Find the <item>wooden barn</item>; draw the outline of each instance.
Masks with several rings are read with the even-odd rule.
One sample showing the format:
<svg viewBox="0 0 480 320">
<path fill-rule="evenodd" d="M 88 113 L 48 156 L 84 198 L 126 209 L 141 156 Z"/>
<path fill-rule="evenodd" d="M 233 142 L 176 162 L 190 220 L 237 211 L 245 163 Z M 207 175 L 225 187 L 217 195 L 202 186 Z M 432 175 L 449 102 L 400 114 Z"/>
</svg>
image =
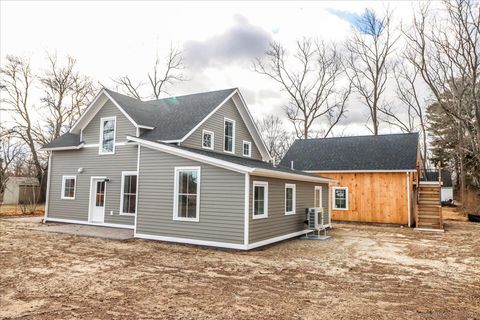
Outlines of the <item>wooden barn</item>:
<svg viewBox="0 0 480 320">
<path fill-rule="evenodd" d="M 331 194 L 322 196 L 329 196 L 332 215 L 332 220 L 396 224 L 429 228 L 442 228 L 441 220 L 440 191 L 438 182 L 420 182 L 418 178 L 421 174 L 419 169 L 420 157 L 418 141 L 419 137 L 417 133 L 368 136 L 336 137 L 332 138 L 296 140 L 280 164 L 321 176 L 335 179 L 337 183 L 331 187 Z"/>
</svg>

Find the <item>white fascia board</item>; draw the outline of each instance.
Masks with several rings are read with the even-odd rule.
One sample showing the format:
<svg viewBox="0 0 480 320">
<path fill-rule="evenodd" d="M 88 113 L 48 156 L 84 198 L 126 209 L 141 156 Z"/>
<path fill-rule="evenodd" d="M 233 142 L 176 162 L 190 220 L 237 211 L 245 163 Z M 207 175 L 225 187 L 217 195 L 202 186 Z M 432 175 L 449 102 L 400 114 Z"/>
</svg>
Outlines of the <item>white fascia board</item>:
<svg viewBox="0 0 480 320">
<path fill-rule="evenodd" d="M 136 142 L 142 146 L 161 151 L 178 156 L 189 159 L 205 163 L 226 169 L 242 173 L 248 173 L 254 169 L 252 168 L 236 164 L 226 161 L 203 155 L 193 152 L 162 144 L 130 136 L 127 136 L 127 139 Z"/>
<path fill-rule="evenodd" d="M 180 143 L 183 142 L 194 132 L 219 109 L 239 90 L 237 89 L 236 89 L 225 99 L 216 107 L 205 117 L 192 129 L 181 139 L 179 141 Z"/>
<path fill-rule="evenodd" d="M 83 148 L 84 144 L 83 142 L 76 146 L 60 147 L 44 148 L 40 148 L 39 151 L 54 151 L 71 150 L 77 150 Z"/>
<path fill-rule="evenodd" d="M 99 99 L 105 92 L 106 91 L 102 88 L 89 105 L 86 109 L 80 116 L 72 127 L 70 128 L 69 132 L 72 133 L 76 132 L 79 128 L 77 128 L 81 123 L 83 119 L 86 115 L 90 113 L 91 110 L 95 105 Z"/>
<path fill-rule="evenodd" d="M 125 111 L 108 93 L 104 90 L 103 90 L 105 94 L 117 107 L 131 123 L 137 128 L 140 126 L 125 112 Z"/>
<path fill-rule="evenodd" d="M 333 183 L 337 181 L 334 179 L 319 177 L 308 176 L 299 174 L 284 172 L 272 170 L 258 168 L 254 168 L 251 174 L 254 175 L 268 177 L 285 179 L 289 179 L 299 181 L 303 181 L 321 183 Z"/>
<path fill-rule="evenodd" d="M 311 173 L 390 173 L 388 172 L 394 173 L 399 172 L 397 173 L 416 172 L 416 169 L 412 169 L 410 170 L 303 170 L 304 172 Z"/>
<path fill-rule="evenodd" d="M 264 158 L 268 158 L 266 160 L 270 161 L 273 159 L 272 158 L 268 151 L 267 147 L 253 118 L 243 97 L 240 91 L 237 89 L 236 91 L 241 101 L 249 119 L 249 121 L 244 120 L 244 122 L 249 130 L 252 136 L 255 141 L 255 143 L 259 148 L 261 153 Z M 249 125 L 254 127 L 249 129 Z M 239 109 L 239 112 L 242 116 L 242 114 Z M 259 139 L 260 143 L 257 143 Z"/>
</svg>

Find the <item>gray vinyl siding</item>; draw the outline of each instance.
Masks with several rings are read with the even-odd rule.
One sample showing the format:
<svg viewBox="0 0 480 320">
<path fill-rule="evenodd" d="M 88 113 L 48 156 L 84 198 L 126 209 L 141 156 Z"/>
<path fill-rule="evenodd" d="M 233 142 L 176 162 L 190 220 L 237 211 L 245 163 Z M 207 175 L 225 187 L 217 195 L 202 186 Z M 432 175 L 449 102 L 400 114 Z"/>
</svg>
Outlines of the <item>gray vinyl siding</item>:
<svg viewBox="0 0 480 320">
<path fill-rule="evenodd" d="M 102 107 L 90 122 L 83 130 L 83 141 L 87 144 L 98 144 L 100 136 L 100 126 L 101 118 L 105 117 L 109 117 L 116 116 L 116 127 L 115 138 L 116 142 L 126 142 L 126 135 L 136 136 L 136 128 L 114 104 L 111 100 L 108 100 Z"/>
<path fill-rule="evenodd" d="M 232 99 L 230 99 L 209 118 L 180 145 L 192 148 L 202 148 L 202 131 L 206 130 L 214 132 L 214 151 L 219 152 L 224 152 L 224 119 L 225 117 L 235 121 L 235 155 L 242 156 L 243 158 L 243 141 L 249 141 L 252 145 L 252 149 L 251 158 L 255 159 L 262 160 L 260 152 L 246 126 L 241 116 Z"/>
<path fill-rule="evenodd" d="M 149 235 L 221 242 L 237 244 L 243 244 L 244 238 L 244 209 L 245 175 L 206 164 L 142 147 L 140 158 L 139 189 L 137 224 L 137 233 Z M 200 205 L 199 222 L 173 221 L 174 183 L 174 172 L 175 166 L 199 166 L 201 171 L 200 182 Z"/>
<path fill-rule="evenodd" d="M 322 200 L 324 209 L 329 210 L 328 191 L 328 185 L 315 183 L 262 177 L 250 176 L 249 211 L 249 244 L 304 230 L 307 228 L 304 222 L 306 218 L 305 208 L 314 207 L 314 192 L 315 186 L 322 185 Z M 260 219 L 252 219 L 253 205 L 253 181 L 259 181 L 268 182 L 268 217 Z M 296 184 L 296 213 L 292 215 L 285 215 L 284 205 L 285 207 L 285 184 Z"/>
<path fill-rule="evenodd" d="M 134 145 L 127 145 L 125 146 L 117 146 L 114 155 L 98 155 L 98 148 L 94 147 L 68 151 L 56 151 L 52 152 L 49 195 L 48 217 L 75 220 L 88 221 L 89 202 L 90 190 L 90 178 L 93 176 L 105 176 L 111 180 L 106 185 L 105 208 L 105 223 L 134 225 L 134 217 L 130 216 L 119 216 L 120 206 L 121 177 L 122 171 L 137 171 L 137 163 L 138 147 Z M 61 199 L 62 175 L 76 175 L 76 182 L 75 199 L 71 200 Z M 81 174 L 77 172 L 78 168 L 82 168 L 85 170 Z"/>
</svg>

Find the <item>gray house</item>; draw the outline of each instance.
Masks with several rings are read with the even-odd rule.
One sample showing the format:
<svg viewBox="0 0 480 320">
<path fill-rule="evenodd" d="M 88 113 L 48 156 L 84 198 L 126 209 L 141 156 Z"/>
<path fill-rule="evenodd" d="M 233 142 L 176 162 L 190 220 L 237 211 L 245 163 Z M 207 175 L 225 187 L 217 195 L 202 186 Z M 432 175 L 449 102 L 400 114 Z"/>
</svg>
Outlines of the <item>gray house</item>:
<svg viewBox="0 0 480 320">
<path fill-rule="evenodd" d="M 134 237 L 246 250 L 305 234 L 305 208 L 317 206 L 329 211 L 329 186 L 334 180 L 271 164 L 269 155 L 246 105 L 238 89 L 230 89 L 148 101 L 140 101 L 103 88 L 69 132 L 43 147 L 49 153 L 49 173 L 45 221 L 87 224 L 134 229 Z"/>
</svg>

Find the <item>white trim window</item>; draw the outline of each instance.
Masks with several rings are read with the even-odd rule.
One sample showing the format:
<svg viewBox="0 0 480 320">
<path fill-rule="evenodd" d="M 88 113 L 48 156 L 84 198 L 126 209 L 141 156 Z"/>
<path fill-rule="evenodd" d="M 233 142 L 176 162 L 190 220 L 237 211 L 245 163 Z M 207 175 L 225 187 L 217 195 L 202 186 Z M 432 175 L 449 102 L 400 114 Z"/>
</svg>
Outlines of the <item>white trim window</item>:
<svg viewBox="0 0 480 320">
<path fill-rule="evenodd" d="M 137 171 L 127 171 L 122 173 L 121 191 L 120 208 L 120 215 L 135 215 L 136 211 L 137 197 Z"/>
<path fill-rule="evenodd" d="M 235 120 L 224 118 L 224 152 L 233 153 L 235 152 Z"/>
<path fill-rule="evenodd" d="M 317 208 L 322 208 L 323 206 L 323 199 L 322 190 L 322 186 L 315 186 L 314 193 L 314 207 Z"/>
<path fill-rule="evenodd" d="M 212 150 L 214 149 L 214 132 L 206 130 L 202 130 L 202 148 Z"/>
<path fill-rule="evenodd" d="M 253 199 L 252 208 L 253 209 L 252 216 L 253 219 L 268 218 L 268 182 L 254 181 L 253 184 L 253 188 L 252 193 L 253 191 L 252 201 Z"/>
<path fill-rule="evenodd" d="M 243 141 L 243 156 L 251 157 L 251 153 L 252 145 L 250 141 Z"/>
<path fill-rule="evenodd" d="M 116 125 L 116 116 L 110 117 L 101 118 L 100 125 L 99 153 L 99 154 L 103 155 L 108 154 L 115 154 L 115 147 Z"/>
<path fill-rule="evenodd" d="M 333 209 L 336 210 L 348 210 L 348 187 L 333 187 L 332 189 L 333 205 Z"/>
<path fill-rule="evenodd" d="M 62 176 L 62 189 L 61 199 L 71 199 L 69 200 L 75 199 L 76 181 L 76 176 L 74 175 L 65 175 L 67 176 Z"/>
<path fill-rule="evenodd" d="M 285 215 L 291 215 L 296 213 L 296 185 L 294 184 L 285 184 Z"/>
<path fill-rule="evenodd" d="M 199 222 L 200 204 L 200 167 L 175 167 L 174 196 L 174 208 L 173 219 L 175 220 Z"/>
</svg>

